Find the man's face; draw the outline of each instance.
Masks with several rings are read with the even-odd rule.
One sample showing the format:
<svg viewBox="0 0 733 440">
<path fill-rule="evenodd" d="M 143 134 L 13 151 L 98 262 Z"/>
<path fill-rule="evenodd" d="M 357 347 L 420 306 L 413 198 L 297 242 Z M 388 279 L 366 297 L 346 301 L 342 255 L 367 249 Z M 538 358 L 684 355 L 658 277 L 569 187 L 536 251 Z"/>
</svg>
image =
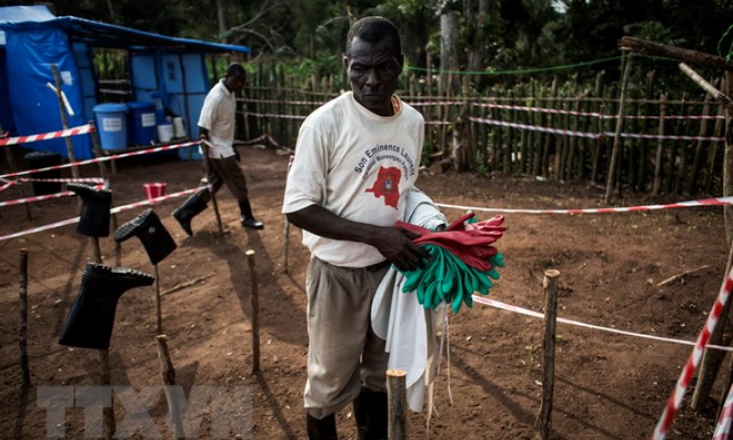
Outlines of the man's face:
<svg viewBox="0 0 733 440">
<path fill-rule="evenodd" d="M 402 61 L 401 56 L 397 55 L 391 38 L 385 38 L 378 43 L 372 44 L 355 37 L 351 42 L 346 59 L 347 65 L 347 70 L 355 100 L 374 113 L 383 116 L 391 116 L 393 112 L 391 98 L 397 86 L 397 81 L 402 69 Z"/>
<path fill-rule="evenodd" d="M 232 92 L 238 92 L 243 86 L 245 82 L 245 75 L 233 75 L 226 78 L 225 84 L 228 89 Z"/>
</svg>

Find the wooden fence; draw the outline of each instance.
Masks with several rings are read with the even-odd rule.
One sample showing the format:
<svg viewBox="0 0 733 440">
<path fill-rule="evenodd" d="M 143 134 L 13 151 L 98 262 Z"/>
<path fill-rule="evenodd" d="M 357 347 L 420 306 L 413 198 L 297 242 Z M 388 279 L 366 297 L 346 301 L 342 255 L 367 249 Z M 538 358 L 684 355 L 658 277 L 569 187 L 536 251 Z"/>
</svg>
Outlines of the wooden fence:
<svg viewBox="0 0 733 440">
<path fill-rule="evenodd" d="M 422 165 L 439 164 L 432 169 L 452 166 L 461 171 L 535 176 L 563 181 L 605 183 L 619 110 L 619 83 L 604 84 L 604 72 L 599 72 L 594 81 L 583 83 L 550 79 L 544 82 L 532 79 L 510 86 L 496 85 L 479 94 L 466 75 L 461 78 L 409 72 L 402 78 L 398 92 L 403 100 L 417 108 L 426 119 L 426 138 Z M 678 96 L 654 95 L 654 73 L 638 70 L 627 94 L 621 135 L 622 145 L 615 175 L 616 188 L 642 192 L 695 195 L 719 195 L 722 190 L 722 168 L 724 121 L 722 106 L 707 96 L 682 94 Z M 300 125 L 307 115 L 320 105 L 350 88 L 344 75 L 316 78 L 284 73 L 287 69 L 279 64 L 257 64 L 256 74 L 250 76 L 242 97 L 240 138 L 251 139 L 263 134 L 271 135 L 280 145 L 294 147 Z"/>
</svg>

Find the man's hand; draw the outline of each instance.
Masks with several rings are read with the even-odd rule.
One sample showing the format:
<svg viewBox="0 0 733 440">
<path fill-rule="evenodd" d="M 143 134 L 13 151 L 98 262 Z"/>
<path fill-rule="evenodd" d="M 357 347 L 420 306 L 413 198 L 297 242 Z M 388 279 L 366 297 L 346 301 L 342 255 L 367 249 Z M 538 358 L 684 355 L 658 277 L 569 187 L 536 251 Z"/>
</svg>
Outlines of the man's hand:
<svg viewBox="0 0 733 440">
<path fill-rule="evenodd" d="M 402 228 L 396 227 L 382 227 L 370 242 L 384 256 L 401 271 L 411 271 L 416 269 L 425 267 L 426 260 L 431 258 L 430 252 L 415 244 L 412 240 L 419 237 L 419 235 Z"/>
</svg>

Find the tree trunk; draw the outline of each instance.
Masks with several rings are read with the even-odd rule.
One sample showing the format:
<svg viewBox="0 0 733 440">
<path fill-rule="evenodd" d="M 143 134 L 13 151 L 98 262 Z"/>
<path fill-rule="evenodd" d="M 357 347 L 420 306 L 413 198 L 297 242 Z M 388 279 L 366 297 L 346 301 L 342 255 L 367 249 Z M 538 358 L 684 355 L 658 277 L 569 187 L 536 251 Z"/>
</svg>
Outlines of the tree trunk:
<svg viewBox="0 0 733 440">
<path fill-rule="evenodd" d="M 485 47 L 485 38 L 486 18 L 488 14 L 488 0 L 479 0 L 478 11 L 477 15 L 466 15 L 466 17 L 475 17 L 475 21 L 472 19 L 473 34 L 475 37 L 473 40 L 473 45 L 468 51 L 468 63 L 467 70 L 472 71 L 482 71 L 484 67 Z M 466 11 L 470 14 L 475 13 L 472 11 Z"/>
<path fill-rule="evenodd" d="M 226 9 L 225 0 L 216 0 L 217 13 L 217 17 L 219 32 L 222 36 L 227 30 L 226 19 Z M 226 37 L 222 37 L 223 42 L 227 42 L 228 38 Z"/>
<path fill-rule="evenodd" d="M 457 44 L 458 42 L 458 18 L 456 12 L 447 10 L 442 13 L 440 17 L 441 33 L 441 71 L 442 83 L 450 86 L 455 95 L 458 91 L 453 85 L 448 83 L 449 76 L 446 71 L 456 71 L 459 69 Z"/>
</svg>

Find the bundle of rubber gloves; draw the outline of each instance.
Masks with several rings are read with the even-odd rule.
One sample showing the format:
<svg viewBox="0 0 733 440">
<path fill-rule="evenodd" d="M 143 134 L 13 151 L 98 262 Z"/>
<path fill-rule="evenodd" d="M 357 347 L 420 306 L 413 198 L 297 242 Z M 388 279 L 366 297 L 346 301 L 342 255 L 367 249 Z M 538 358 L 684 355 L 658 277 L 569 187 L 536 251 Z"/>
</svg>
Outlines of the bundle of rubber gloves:
<svg viewBox="0 0 733 440">
<path fill-rule="evenodd" d="M 404 293 L 415 292 L 419 303 L 426 309 L 435 309 L 443 302 L 450 305 L 454 314 L 458 313 L 462 304 L 472 307 L 472 296 L 475 291 L 487 296 L 492 286 L 492 281 L 500 278 L 497 268 L 504 267 L 503 255 L 492 245 L 502 236 L 505 229 L 502 225 L 504 221 L 504 216 L 497 216 L 485 221 L 477 222 L 474 213 L 468 213 L 457 220 L 443 231 L 436 231 L 399 221 L 396 225 L 421 236 L 412 241 L 428 250 L 433 258 L 423 268 L 403 273 L 405 280 L 402 290 Z"/>
</svg>

